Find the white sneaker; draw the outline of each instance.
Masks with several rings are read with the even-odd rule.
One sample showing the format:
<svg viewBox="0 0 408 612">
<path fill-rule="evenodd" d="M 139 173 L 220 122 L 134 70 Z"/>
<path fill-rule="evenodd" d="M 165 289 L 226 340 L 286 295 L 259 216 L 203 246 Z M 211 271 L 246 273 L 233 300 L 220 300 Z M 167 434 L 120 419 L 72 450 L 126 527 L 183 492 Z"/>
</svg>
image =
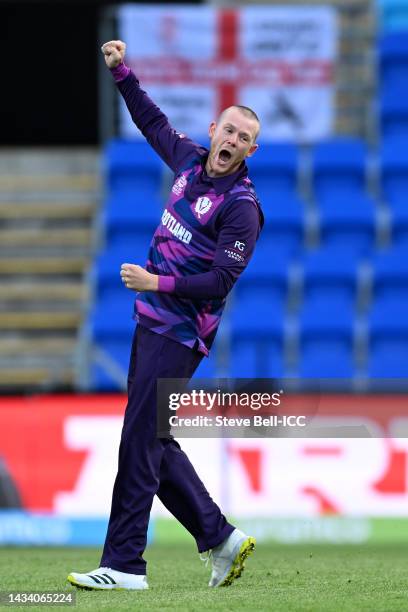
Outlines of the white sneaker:
<svg viewBox="0 0 408 612">
<path fill-rule="evenodd" d="M 244 569 L 246 559 L 253 551 L 256 543 L 255 538 L 249 537 L 236 528 L 225 541 L 210 551 L 209 557 L 212 561 L 212 572 L 209 584 L 210 587 L 229 586 L 236 579 L 240 577 Z"/>
<path fill-rule="evenodd" d="M 73 572 L 68 575 L 67 580 L 73 585 L 77 587 L 89 590 L 141 590 L 148 589 L 148 584 L 145 575 L 139 575 L 122 572 L 105 567 L 101 567 L 86 574 L 77 573 Z"/>
</svg>

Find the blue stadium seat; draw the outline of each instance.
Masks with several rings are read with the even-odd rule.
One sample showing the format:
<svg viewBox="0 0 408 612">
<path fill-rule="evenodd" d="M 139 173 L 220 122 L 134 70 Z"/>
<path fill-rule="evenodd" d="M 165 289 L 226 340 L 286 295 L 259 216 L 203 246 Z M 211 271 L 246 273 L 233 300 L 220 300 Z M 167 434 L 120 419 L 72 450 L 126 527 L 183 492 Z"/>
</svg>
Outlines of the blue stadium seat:
<svg viewBox="0 0 408 612">
<path fill-rule="evenodd" d="M 398 201 L 404 198 L 408 199 L 408 153 L 407 138 L 394 137 L 385 139 L 380 154 L 381 160 L 382 182 L 382 188 L 384 196 L 387 201 Z"/>
<path fill-rule="evenodd" d="M 380 105 L 380 125 L 383 138 L 391 138 L 395 137 L 408 139 L 408 84 L 402 84 L 395 88 L 384 88 L 381 94 Z"/>
<path fill-rule="evenodd" d="M 123 286 L 120 275 L 120 271 L 122 263 L 132 263 L 144 266 L 147 259 L 147 251 L 144 246 L 136 242 L 132 245 L 128 244 L 119 249 L 112 248 L 104 251 L 95 259 L 93 270 L 93 282 L 95 290 L 95 296 L 96 300 L 104 300 L 107 304 L 110 301 L 134 301 L 135 293 L 128 290 Z"/>
<path fill-rule="evenodd" d="M 96 305 L 90 317 L 91 332 L 95 342 L 101 344 L 108 340 L 118 340 L 129 341 L 132 337 L 135 327 L 135 323 L 132 317 L 133 308 L 129 309 L 129 303 L 121 302 L 117 302 L 110 304 L 100 300 Z"/>
<path fill-rule="evenodd" d="M 90 328 L 94 346 L 99 354 L 98 360 L 93 362 L 92 373 L 93 387 L 102 390 L 117 390 L 121 388 L 117 378 L 110 373 L 112 368 L 124 378 L 126 377 L 129 362 L 132 339 L 135 329 L 135 323 L 132 318 L 132 309 L 129 304 L 116 302 L 108 303 L 99 301 L 96 305 L 89 318 Z M 103 360 L 99 359 L 102 354 Z"/>
<path fill-rule="evenodd" d="M 282 331 L 285 311 L 280 300 L 265 301 L 263 294 L 259 295 L 255 292 L 251 294 L 245 294 L 241 296 L 235 294 L 234 299 L 229 315 L 232 335 L 236 336 L 253 338 L 257 336 L 263 338 L 266 336 L 282 336 Z"/>
<path fill-rule="evenodd" d="M 316 145 L 313 152 L 312 164 L 313 182 L 314 192 L 317 199 L 330 198 L 333 194 L 337 197 L 346 197 L 363 194 L 366 189 L 366 161 L 367 153 L 365 143 L 359 139 L 349 138 L 335 138 Z"/>
<path fill-rule="evenodd" d="M 108 356 L 109 366 L 106 362 L 96 361 L 93 362 L 91 372 L 92 388 L 101 391 L 123 391 L 124 389 L 122 381 L 126 381 L 127 372 L 129 364 L 131 345 L 131 337 L 127 340 L 120 340 L 111 339 L 98 346 L 99 349 L 102 349 L 103 353 Z M 112 361 L 114 364 L 115 374 L 111 373 Z"/>
<path fill-rule="evenodd" d="M 266 341 L 256 340 L 252 340 L 248 338 L 234 338 L 232 344 L 230 369 L 229 376 L 235 378 L 280 378 L 284 376 L 284 358 L 282 342 L 276 338 Z"/>
<path fill-rule="evenodd" d="M 397 199 L 390 202 L 391 225 L 392 229 L 392 236 L 393 244 L 408 248 L 408 217 L 407 194 L 403 195 Z"/>
<path fill-rule="evenodd" d="M 404 247 L 395 247 L 383 252 L 378 253 L 374 259 L 372 276 L 373 296 L 374 300 L 388 300 L 392 299 L 406 305 L 408 314 L 408 244 Z"/>
<path fill-rule="evenodd" d="M 134 241 L 137 239 L 143 242 L 147 247 L 156 228 L 159 223 L 162 212 L 157 201 L 152 200 L 148 195 L 141 201 L 136 201 L 134 192 L 117 192 L 109 197 L 106 203 L 104 216 L 104 220 L 106 239 L 110 246 L 119 246 L 124 244 L 128 241 Z"/>
<path fill-rule="evenodd" d="M 348 251 L 343 248 L 332 248 L 328 247 L 306 252 L 303 262 L 303 292 L 304 300 L 327 298 L 345 300 L 352 306 L 355 302 L 357 292 L 358 276 L 358 266 L 359 260 L 354 251 Z"/>
<path fill-rule="evenodd" d="M 408 82 L 408 30 L 401 30 L 403 31 L 387 32 L 381 38 L 379 43 L 380 77 L 384 88 L 394 88 Z"/>
<path fill-rule="evenodd" d="M 231 330 L 231 376 L 237 377 L 268 376 L 282 376 L 283 366 L 284 309 L 279 301 L 267 300 L 257 294 L 247 294 L 239 298 L 235 297 L 234 303 L 229 318 Z"/>
<path fill-rule="evenodd" d="M 259 149 L 252 158 L 248 158 L 249 173 L 266 214 L 277 203 L 278 207 L 286 196 L 295 194 L 297 189 L 298 157 L 298 148 L 292 143 L 261 143 Z"/>
<path fill-rule="evenodd" d="M 404 0 L 378 0 L 381 7 L 381 22 L 384 30 L 403 29 L 408 30 L 408 3 Z"/>
<path fill-rule="evenodd" d="M 333 299 L 325 299 L 319 298 L 307 301 L 299 314 L 299 352 L 298 375 L 303 378 L 351 378 L 354 374 L 353 344 L 354 328 L 354 312 L 347 300 Z"/>
<path fill-rule="evenodd" d="M 148 193 L 160 201 L 160 190 L 162 182 L 163 168 L 163 163 L 159 157 L 146 141 L 135 141 L 119 139 L 113 139 L 106 145 L 105 152 L 106 176 L 108 189 L 110 193 L 117 192 L 129 191 L 134 194 L 141 194 Z"/>
<path fill-rule="evenodd" d="M 297 197 L 288 195 L 287 197 L 277 200 L 271 208 L 267 211 L 265 225 L 263 231 L 263 241 L 268 240 L 273 246 L 274 250 L 280 253 L 288 259 L 295 257 L 303 246 L 305 227 L 305 203 Z"/>
<path fill-rule="evenodd" d="M 374 244 L 376 235 L 376 219 L 374 202 L 365 195 L 351 194 L 347 197 L 339 197 L 333 196 L 321 201 L 319 210 L 320 220 L 320 237 L 322 246 L 329 247 L 334 247 L 360 255 L 365 255 L 371 250 Z"/>
<path fill-rule="evenodd" d="M 408 378 L 408 301 L 403 302 L 399 299 L 381 298 L 374 303 L 368 318 L 369 330 L 369 355 L 367 371 L 369 376 L 373 378 Z"/>
<path fill-rule="evenodd" d="M 274 242 L 270 237 L 264 236 L 256 247 L 255 252 L 246 269 L 237 283 L 236 292 L 239 296 L 249 293 L 252 297 L 255 291 L 257 296 L 263 295 L 266 300 L 279 301 L 283 304 L 286 300 L 288 291 L 289 279 L 289 264 L 287 253 L 275 248 Z"/>
</svg>

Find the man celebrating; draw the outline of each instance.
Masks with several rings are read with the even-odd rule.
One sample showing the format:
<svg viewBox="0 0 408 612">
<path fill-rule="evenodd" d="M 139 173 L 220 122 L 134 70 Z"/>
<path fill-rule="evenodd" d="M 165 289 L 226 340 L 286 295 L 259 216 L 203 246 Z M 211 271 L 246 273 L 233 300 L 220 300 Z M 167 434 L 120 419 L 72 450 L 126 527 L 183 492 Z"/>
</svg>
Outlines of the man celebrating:
<svg viewBox="0 0 408 612">
<path fill-rule="evenodd" d="M 195 539 L 199 552 L 210 551 L 212 563 L 211 587 L 227 586 L 242 574 L 245 560 L 254 548 L 255 540 L 229 524 L 201 482 L 188 458 L 174 439 L 158 438 L 156 430 L 156 382 L 158 378 L 191 378 L 203 357 L 207 356 L 217 330 L 227 295 L 250 259 L 263 224 L 263 215 L 244 162 L 258 147 L 255 141 L 259 131 L 259 120 L 252 110 L 243 106 L 229 106 L 209 128 L 210 151 L 173 130 L 166 117 L 139 86 L 137 78 L 124 63 L 126 44 L 120 41 L 109 41 L 102 46 L 102 52 L 135 123 L 149 143 L 176 175 L 172 190 L 150 248 L 146 268 L 128 263 L 122 265 L 120 274 L 126 287 L 137 292 L 135 314 L 138 324 L 133 341 L 128 380 L 128 398 L 120 444 L 118 471 L 114 486 L 110 519 L 100 567 L 86 574 L 72 573 L 67 578 L 75 586 L 93 589 L 147 589 L 146 564 L 143 558 L 150 512 L 155 494 Z"/>
</svg>

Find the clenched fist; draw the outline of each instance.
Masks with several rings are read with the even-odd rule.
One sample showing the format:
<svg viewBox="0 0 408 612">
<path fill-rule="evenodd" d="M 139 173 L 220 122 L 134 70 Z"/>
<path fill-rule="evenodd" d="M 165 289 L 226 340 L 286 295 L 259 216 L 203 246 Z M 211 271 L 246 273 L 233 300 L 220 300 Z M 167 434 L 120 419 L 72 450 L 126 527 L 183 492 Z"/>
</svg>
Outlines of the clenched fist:
<svg viewBox="0 0 408 612">
<path fill-rule="evenodd" d="M 105 61 L 107 65 L 110 69 L 117 67 L 124 59 L 126 48 L 126 44 L 119 40 L 115 40 L 104 43 L 100 49 L 104 55 Z"/>
<path fill-rule="evenodd" d="M 132 264 L 126 263 L 121 265 L 121 270 L 120 274 L 125 287 L 139 292 L 146 291 L 158 291 L 158 276 L 150 273 L 140 266 Z"/>
</svg>

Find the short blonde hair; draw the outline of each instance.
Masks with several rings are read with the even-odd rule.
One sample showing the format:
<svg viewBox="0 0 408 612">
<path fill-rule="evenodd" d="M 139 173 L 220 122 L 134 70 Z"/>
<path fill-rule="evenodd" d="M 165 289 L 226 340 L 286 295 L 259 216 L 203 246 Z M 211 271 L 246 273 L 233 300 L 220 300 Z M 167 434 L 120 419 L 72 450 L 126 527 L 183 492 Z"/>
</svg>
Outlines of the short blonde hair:
<svg viewBox="0 0 408 612">
<path fill-rule="evenodd" d="M 224 109 L 221 113 L 219 117 L 218 121 L 220 121 L 225 113 L 231 108 L 236 108 L 244 115 L 248 118 L 253 120 L 258 123 L 258 128 L 255 134 L 254 141 L 255 141 L 259 134 L 260 130 L 260 121 L 258 116 L 254 110 L 249 107 L 242 105 L 232 105 Z"/>
</svg>

